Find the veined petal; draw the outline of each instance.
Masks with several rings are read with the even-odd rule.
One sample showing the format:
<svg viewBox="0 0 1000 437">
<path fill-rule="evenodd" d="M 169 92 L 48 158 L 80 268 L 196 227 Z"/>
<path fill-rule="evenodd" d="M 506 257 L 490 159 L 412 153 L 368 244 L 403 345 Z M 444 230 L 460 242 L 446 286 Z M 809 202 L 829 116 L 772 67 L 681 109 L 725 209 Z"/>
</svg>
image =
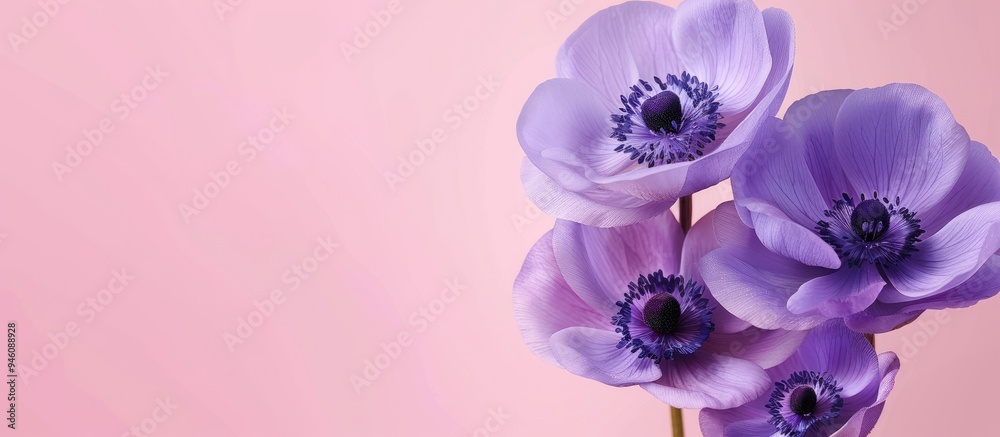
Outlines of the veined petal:
<svg viewBox="0 0 1000 437">
<path fill-rule="evenodd" d="M 753 202 L 764 202 L 777 208 L 786 216 L 796 223 L 808 229 L 812 227 L 822 218 L 828 202 L 815 183 L 808 164 L 803 140 L 795 134 L 791 134 L 791 127 L 781 120 L 771 119 L 758 131 L 754 144 L 732 174 L 734 191 L 738 206 Z"/>
<path fill-rule="evenodd" d="M 939 97 L 922 87 L 910 84 L 892 84 L 880 88 L 858 90 L 846 98 L 838 115 L 835 126 L 837 155 L 842 168 L 854 188 L 862 193 L 899 196 L 910 210 L 919 212 L 929 208 L 941 201 L 954 186 L 966 163 L 970 140 L 964 128 L 957 123 L 948 107 Z"/>
<path fill-rule="evenodd" d="M 706 284 L 712 291 L 714 298 L 728 311 L 755 326 L 766 329 L 784 329 L 799 330 L 810 329 L 826 319 L 820 315 L 796 315 L 787 309 L 788 298 L 804 283 L 815 277 L 825 274 L 829 270 L 802 265 L 798 262 L 773 253 L 761 244 L 751 230 L 744 225 L 731 202 L 721 205 L 716 210 L 715 219 L 716 235 L 723 247 L 704 256 L 699 265 Z"/>
<path fill-rule="evenodd" d="M 766 330 L 754 327 L 750 327 L 740 332 L 734 333 L 727 333 L 713 332 L 702 348 L 707 351 L 723 355 L 727 355 L 750 361 L 765 369 L 776 366 L 781 363 L 798 350 L 808 332 L 807 331 Z"/>
<path fill-rule="evenodd" d="M 939 203 L 926 211 L 918 212 L 918 216 L 921 220 L 921 226 L 930 234 L 934 234 L 961 212 L 988 203 L 1000 201 L 1000 163 L 983 143 L 971 142 L 968 159 L 965 168 L 951 192 Z"/>
<path fill-rule="evenodd" d="M 586 20 L 566 41 L 558 52 L 556 66 L 559 77 L 576 79 L 586 83 L 601 96 L 614 102 L 640 79 L 650 80 L 654 75 L 679 74 L 684 69 L 670 36 L 675 14 L 674 9 L 654 2 L 631 1 L 604 9 Z"/>
<path fill-rule="evenodd" d="M 610 319 L 603 317 L 577 296 L 563 278 L 557 266 L 552 248 L 552 231 L 541 237 L 529 252 L 520 272 L 515 280 L 513 290 L 513 303 L 515 320 L 526 343 L 536 355 L 553 364 L 557 364 L 550 349 L 550 337 L 557 332 L 570 327 L 579 326 L 602 327 L 610 326 Z"/>
<path fill-rule="evenodd" d="M 760 243 L 775 253 L 797 261 L 805 265 L 833 269 L 841 268 L 841 261 L 835 250 L 816 233 L 791 219 L 775 206 L 756 200 L 745 200 L 736 204 L 746 209 Z"/>
<path fill-rule="evenodd" d="M 851 193 L 855 191 L 850 185 L 843 170 L 837 164 L 834 129 L 837 116 L 843 103 L 854 90 L 835 90 L 820 92 L 806 97 L 792 104 L 786 112 L 784 118 L 785 123 L 779 133 L 791 140 L 797 133 L 804 145 L 805 160 L 813 180 L 820 192 L 824 203 L 841 197 L 842 193 Z"/>
<path fill-rule="evenodd" d="M 691 73 L 705 81 L 718 86 L 729 113 L 736 114 L 743 112 L 756 100 L 770 72 L 772 61 L 768 43 L 768 36 L 762 13 L 753 2 L 746 0 L 704 0 L 682 2 L 678 8 L 673 31 L 673 43 L 679 50 L 679 55 Z"/>
<path fill-rule="evenodd" d="M 979 206 L 962 213 L 936 233 L 920 243 L 918 251 L 898 265 L 884 271 L 891 283 L 902 295 L 912 298 L 927 297 L 957 286 L 974 275 L 984 263 L 1000 249 L 1000 201 Z"/>
<path fill-rule="evenodd" d="M 766 373 L 758 366 L 746 360 L 709 353 L 698 353 L 661 363 L 663 376 L 654 382 L 640 385 L 647 391 L 663 402 L 678 408 L 732 408 L 746 403 L 758 397 L 769 389 L 771 385 Z"/>
<path fill-rule="evenodd" d="M 559 364 L 572 373 L 610 385 L 619 387 L 639 384 L 657 380 L 661 377 L 661 369 L 650 358 L 638 358 L 638 354 L 630 352 L 629 347 L 617 348 L 616 346 L 622 336 L 611 330 L 579 327 L 565 329 L 552 336 L 552 352 Z"/>
<path fill-rule="evenodd" d="M 645 220 L 669 210 L 674 201 L 664 202 L 654 202 L 638 198 L 625 194 L 596 188 L 579 191 L 571 190 L 565 187 L 572 184 L 575 177 L 571 172 L 566 172 L 567 183 L 561 183 L 542 172 L 527 159 L 522 162 L 521 177 L 527 197 L 541 210 L 558 218 L 572 221 L 592 226 L 607 227 L 628 225 Z"/>
<path fill-rule="evenodd" d="M 797 354 L 807 370 L 818 372 L 827 372 L 835 378 L 839 386 L 843 388 L 841 397 L 850 397 L 858 394 L 867 388 L 872 379 L 878 377 L 878 360 L 874 349 L 863 335 L 848 329 L 841 321 L 829 321 L 811 331 Z"/>
<path fill-rule="evenodd" d="M 843 267 L 828 275 L 813 279 L 802 285 L 796 293 L 789 298 L 788 303 L 789 310 L 798 314 L 806 313 L 815 310 L 829 318 L 844 317 L 863 310 L 873 303 L 886 283 L 881 277 L 876 267 L 872 265 L 863 265 L 858 267 Z"/>
<path fill-rule="evenodd" d="M 592 173 L 603 175 L 612 174 L 633 164 L 621 154 L 614 151 L 616 145 L 609 137 L 611 125 L 608 117 L 614 110 L 606 101 L 595 94 L 591 89 L 581 82 L 569 79 L 551 79 L 538 86 L 525 103 L 517 122 L 518 139 L 529 160 L 537 167 L 551 177 L 557 177 L 562 185 L 573 190 L 582 190 L 596 185 L 585 177 Z"/>
<path fill-rule="evenodd" d="M 662 270 L 668 274 L 679 271 L 682 242 L 684 237 L 679 225 L 671 213 L 665 213 L 655 218 L 627 226 L 615 228 L 597 228 L 562 220 L 557 222 L 553 231 L 553 246 L 557 262 L 567 282 L 585 302 L 609 317 L 619 311 L 615 303 L 624 299 L 629 283 L 637 280 L 640 275 L 646 275 Z"/>
<path fill-rule="evenodd" d="M 704 285 L 705 283 L 699 268 L 700 259 L 711 251 L 719 248 L 719 243 L 716 236 L 715 227 L 715 209 L 700 219 L 689 231 L 685 238 L 684 247 L 682 252 L 680 272 L 686 277 L 692 278 L 696 281 Z M 735 333 L 743 331 L 750 327 L 749 323 L 738 318 L 723 308 L 713 296 L 710 289 L 706 286 L 703 297 L 709 300 L 714 307 L 712 320 L 715 325 L 714 335 L 725 333 Z"/>
<path fill-rule="evenodd" d="M 880 381 L 878 389 L 878 395 L 875 403 L 862 409 L 853 415 L 847 423 L 830 437 L 864 437 L 869 435 L 880 417 L 886 400 L 894 385 L 900 366 L 899 358 L 892 351 L 878 355 Z"/>
</svg>

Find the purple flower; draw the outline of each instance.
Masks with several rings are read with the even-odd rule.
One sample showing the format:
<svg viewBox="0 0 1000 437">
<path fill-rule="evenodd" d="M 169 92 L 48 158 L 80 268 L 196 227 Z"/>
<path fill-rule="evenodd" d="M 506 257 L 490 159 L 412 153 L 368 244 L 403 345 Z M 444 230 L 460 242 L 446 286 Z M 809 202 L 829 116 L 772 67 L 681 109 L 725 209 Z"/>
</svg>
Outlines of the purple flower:
<svg viewBox="0 0 1000 437">
<path fill-rule="evenodd" d="M 810 331 L 800 349 L 785 362 L 766 371 L 772 382 L 772 389 L 755 400 L 737 408 L 726 410 L 706 409 L 701 412 L 700 422 L 703 435 L 725 437 L 859 437 L 869 435 L 881 414 L 885 401 L 893 387 L 900 365 L 895 353 L 887 352 L 876 356 L 874 349 L 862 335 L 847 328 L 840 321 L 830 321 Z"/>
<path fill-rule="evenodd" d="M 575 374 L 617 387 L 639 385 L 665 403 L 682 408 L 730 408 L 747 402 L 767 391 L 771 385 L 762 368 L 774 366 L 792 354 L 805 336 L 805 331 L 767 331 L 755 328 L 718 307 L 696 270 L 696 262 L 703 254 L 718 247 L 710 216 L 698 222 L 685 239 L 675 218 L 669 213 L 622 228 L 596 228 L 561 220 L 533 246 L 515 282 L 513 296 L 516 321 L 527 344 L 540 357 Z"/>
<path fill-rule="evenodd" d="M 790 81 L 794 46 L 793 25 L 787 13 L 777 9 L 760 10 L 749 0 L 685 0 L 676 10 L 653 2 L 629 2 L 603 10 L 583 23 L 566 41 L 557 54 L 557 78 L 542 83 L 526 101 L 517 124 L 518 139 L 527 156 L 520 172 L 528 196 L 539 208 L 555 217 L 604 228 L 632 224 L 664 212 L 679 198 L 724 181 L 761 122 L 777 113 Z"/>
<path fill-rule="evenodd" d="M 895 84 L 876 89 L 831 91 L 817 94 L 791 105 L 785 120 L 770 122 L 732 173 L 736 208 L 725 206 L 716 214 L 722 248 L 706 256 L 701 265 L 706 280 L 724 308 L 762 329 L 808 329 L 830 318 L 845 318 L 849 327 L 862 332 L 887 332 L 915 318 L 924 310 L 967 306 L 1000 291 L 1000 205 L 1000 165 L 983 144 L 972 142 L 941 99 L 917 85 Z"/>
</svg>

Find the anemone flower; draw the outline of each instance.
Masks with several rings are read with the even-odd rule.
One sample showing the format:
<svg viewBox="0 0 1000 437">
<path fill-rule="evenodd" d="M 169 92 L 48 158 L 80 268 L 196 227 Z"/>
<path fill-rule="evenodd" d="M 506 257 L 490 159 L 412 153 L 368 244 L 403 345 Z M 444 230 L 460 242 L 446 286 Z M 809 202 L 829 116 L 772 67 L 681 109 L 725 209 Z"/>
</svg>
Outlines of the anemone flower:
<svg viewBox="0 0 1000 437">
<path fill-rule="evenodd" d="M 735 315 L 761 328 L 807 329 L 831 318 L 845 318 L 850 328 L 869 333 L 889 331 L 916 317 L 922 310 L 966 306 L 995 294 L 1000 287 L 1000 220 L 1000 165 L 983 144 L 972 142 L 941 99 L 919 85 L 895 84 L 875 89 L 830 91 L 811 96 L 791 106 L 785 121 L 773 120 L 761 129 L 755 144 L 733 171 L 735 211 L 717 213 L 721 249 L 707 255 L 701 265 L 706 281 L 721 304 Z"/>
<path fill-rule="evenodd" d="M 617 387 L 638 385 L 662 401 L 679 408 L 732 407 L 748 402 L 768 390 L 771 383 L 762 369 L 780 363 L 794 352 L 806 334 L 801 331 L 767 331 L 752 327 L 717 306 L 709 290 L 703 286 L 695 264 L 704 253 L 717 247 L 710 215 L 700 221 L 685 238 L 675 218 L 669 213 L 622 228 L 597 228 L 561 220 L 530 251 L 515 282 L 513 296 L 516 322 L 528 346 L 541 358 L 572 373 Z"/>
<path fill-rule="evenodd" d="M 755 400 L 737 408 L 725 410 L 706 409 L 701 412 L 700 421 L 703 434 L 707 436 L 732 437 L 857 437 L 868 436 L 881 414 L 885 400 L 892 389 L 901 363 L 893 352 L 887 352 L 877 356 L 873 348 L 863 335 L 848 329 L 841 321 L 828 321 L 810 332 L 799 350 L 786 361 L 766 371 L 773 384 L 772 389 Z"/>
<path fill-rule="evenodd" d="M 557 78 L 542 83 L 526 101 L 517 123 L 518 139 L 526 155 L 520 174 L 528 196 L 540 209 L 555 217 L 594 226 L 607 227 L 631 224 L 665 212 L 677 199 L 724 181 L 762 121 L 776 114 L 787 90 L 793 59 L 793 25 L 787 13 L 777 9 L 759 10 L 751 0 L 686 0 L 676 9 L 652 2 L 629 2 L 605 9 L 584 22 L 566 41 L 557 54 Z"/>
</svg>

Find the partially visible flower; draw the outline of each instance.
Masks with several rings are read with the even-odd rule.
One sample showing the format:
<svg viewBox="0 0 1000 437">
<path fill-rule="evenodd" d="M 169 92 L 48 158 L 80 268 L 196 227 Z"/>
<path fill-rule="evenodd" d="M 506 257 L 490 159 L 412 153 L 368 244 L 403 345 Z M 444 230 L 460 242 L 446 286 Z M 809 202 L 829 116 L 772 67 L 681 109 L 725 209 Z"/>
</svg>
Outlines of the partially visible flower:
<svg viewBox="0 0 1000 437">
<path fill-rule="evenodd" d="M 559 218 L 601 227 L 632 224 L 667 211 L 676 200 L 725 180 L 762 121 L 776 114 L 785 95 L 792 70 L 794 43 L 793 25 L 788 14 L 778 9 L 759 10 L 751 0 L 686 0 L 676 9 L 652 2 L 629 2 L 598 12 L 572 34 L 557 53 L 557 78 L 542 83 L 526 101 L 517 123 L 518 139 L 527 156 L 520 173 L 528 196 L 542 210 Z"/>
<path fill-rule="evenodd" d="M 880 416 L 886 399 L 893 387 L 900 365 L 897 357 L 892 351 L 878 355 L 862 334 L 850 330 L 839 321 L 829 321 L 810 332 L 799 350 L 785 362 L 766 371 L 773 383 L 772 390 L 753 401 L 737 408 L 726 410 L 706 409 L 701 412 L 700 421 L 703 434 L 707 436 L 734 437 L 860 437 L 869 435 Z"/>
<path fill-rule="evenodd" d="M 746 402 L 767 391 L 770 384 L 763 369 L 780 363 L 796 349 L 806 334 L 801 331 L 766 331 L 752 327 L 717 306 L 709 290 L 703 286 L 695 264 L 703 254 L 717 247 L 710 215 L 698 222 L 685 239 L 675 218 L 669 212 L 658 217 L 622 228 L 596 228 L 561 220 L 533 246 L 515 282 L 513 296 L 516 321 L 529 347 L 540 357 L 575 374 L 614 386 L 640 386 L 662 401 L 679 408 L 732 407 Z"/>
<path fill-rule="evenodd" d="M 983 144 L 972 142 L 941 99 L 918 85 L 895 84 L 875 89 L 827 91 L 793 104 L 787 113 L 812 115 L 783 121 L 773 120 L 763 127 L 754 145 L 732 173 L 736 208 L 716 215 L 726 221 L 718 237 L 723 248 L 704 257 L 702 267 L 706 280 L 724 308 L 761 328 L 807 329 L 831 318 L 844 318 L 850 328 L 867 333 L 886 332 L 914 319 L 924 310 L 969 306 L 1000 291 L 1000 198 L 1000 164 Z"/>
</svg>

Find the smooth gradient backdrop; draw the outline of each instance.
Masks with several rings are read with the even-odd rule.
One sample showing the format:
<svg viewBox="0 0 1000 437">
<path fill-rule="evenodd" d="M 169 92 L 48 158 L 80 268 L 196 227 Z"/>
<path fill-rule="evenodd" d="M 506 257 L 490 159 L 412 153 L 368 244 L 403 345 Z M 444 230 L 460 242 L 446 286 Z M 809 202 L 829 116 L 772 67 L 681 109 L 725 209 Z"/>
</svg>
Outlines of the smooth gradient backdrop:
<svg viewBox="0 0 1000 437">
<path fill-rule="evenodd" d="M 13 0 L 0 3 L 0 127 L 0 322 L 16 322 L 19 372 L 16 433 L 4 428 L 2 436 L 666 436 L 669 431 L 668 408 L 638 388 L 616 389 L 569 374 L 534 357 L 520 338 L 512 316 L 511 285 L 527 250 L 554 222 L 526 201 L 517 175 L 522 154 L 513 129 L 520 107 L 536 85 L 554 75 L 554 56 L 560 43 L 588 16 L 615 2 L 583 0 L 479 1 L 449 0 L 274 1 L 254 0 L 142 1 L 78 0 Z M 823 89 L 872 87 L 896 81 L 920 83 L 943 97 L 973 137 L 999 152 L 1000 3 L 984 0 L 885 0 L 845 1 L 761 0 L 759 6 L 787 9 L 797 24 L 797 58 L 787 102 Z M 923 322 L 878 338 L 878 349 L 899 352 L 905 363 L 874 436 L 995 436 L 1000 344 L 995 340 L 1000 298 L 969 309 L 926 315 Z M 731 197 L 725 184 L 697 196 L 696 215 Z M 696 412 L 686 413 L 688 436 L 698 436 Z"/>
</svg>

